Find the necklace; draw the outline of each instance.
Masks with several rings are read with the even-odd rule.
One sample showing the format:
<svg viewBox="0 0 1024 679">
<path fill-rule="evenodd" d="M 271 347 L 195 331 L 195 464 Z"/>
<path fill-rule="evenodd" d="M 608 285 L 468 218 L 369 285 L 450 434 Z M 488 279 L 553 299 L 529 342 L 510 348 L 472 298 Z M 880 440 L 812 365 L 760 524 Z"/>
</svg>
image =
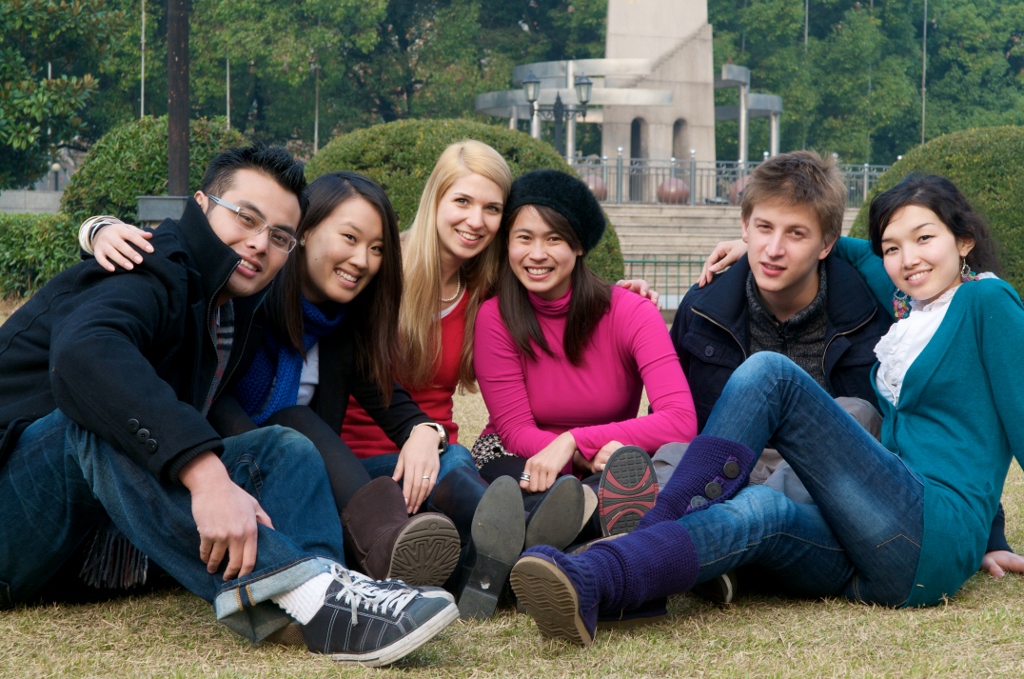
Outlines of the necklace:
<svg viewBox="0 0 1024 679">
<path fill-rule="evenodd" d="M 440 301 L 444 303 L 449 303 L 453 301 L 457 298 L 461 291 L 461 269 L 457 273 L 457 288 L 455 292 L 451 297 L 447 298 L 441 297 Z"/>
</svg>

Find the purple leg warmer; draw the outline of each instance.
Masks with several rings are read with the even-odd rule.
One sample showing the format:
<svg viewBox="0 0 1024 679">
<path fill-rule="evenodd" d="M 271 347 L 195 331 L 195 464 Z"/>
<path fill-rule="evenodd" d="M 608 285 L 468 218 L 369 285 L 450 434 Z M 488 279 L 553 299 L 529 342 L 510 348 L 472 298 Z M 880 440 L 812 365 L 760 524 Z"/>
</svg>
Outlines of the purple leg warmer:
<svg viewBox="0 0 1024 679">
<path fill-rule="evenodd" d="M 579 614 L 592 636 L 595 629 L 599 611 L 618 611 L 638 606 L 650 600 L 689 590 L 697 577 L 699 564 L 695 548 L 688 531 L 678 522 L 663 522 L 645 530 L 639 530 L 614 540 L 597 543 L 581 554 L 569 555 L 547 546 L 538 546 L 524 552 L 523 556 L 535 556 L 554 563 L 571 581 L 579 601 Z"/>
<path fill-rule="evenodd" d="M 744 445 L 730 440 L 701 434 L 692 440 L 669 481 L 659 493 L 655 506 L 640 520 L 637 529 L 641 530 L 666 521 L 674 521 L 689 513 L 729 499 L 747 485 L 750 473 L 759 456 Z"/>
<path fill-rule="evenodd" d="M 604 611 L 616 611 L 635 607 L 652 599 L 691 590 L 698 573 L 699 561 L 690 534 L 680 523 L 670 521 L 661 523 L 644 530 L 637 530 L 619 539 L 594 544 L 586 551 L 574 557 L 586 563 L 596 582 L 599 595 L 599 610 Z"/>
</svg>

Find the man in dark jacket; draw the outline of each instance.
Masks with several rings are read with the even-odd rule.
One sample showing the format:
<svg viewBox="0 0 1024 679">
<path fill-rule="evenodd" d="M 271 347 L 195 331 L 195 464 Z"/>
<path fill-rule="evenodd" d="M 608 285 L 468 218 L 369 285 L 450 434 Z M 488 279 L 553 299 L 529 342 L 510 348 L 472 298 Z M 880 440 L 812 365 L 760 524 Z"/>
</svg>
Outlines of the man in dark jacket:
<svg viewBox="0 0 1024 679">
<path fill-rule="evenodd" d="M 874 346 L 892 323 L 892 316 L 879 306 L 873 294 L 853 267 L 829 254 L 840 234 L 845 207 L 845 186 L 832 158 L 825 160 L 812 153 L 798 152 L 774 157 L 756 168 L 744 191 L 742 209 L 742 233 L 749 253 L 707 287 L 694 286 L 682 300 L 670 332 L 694 396 L 701 430 L 733 371 L 753 352 L 768 350 L 785 354 L 806 370 L 830 395 L 861 398 L 877 408 L 869 373 L 875 361 Z"/>
<path fill-rule="evenodd" d="M 0 328 L 0 608 L 38 597 L 52 576 L 84 540 L 109 523 L 190 590 L 213 604 L 218 620 L 256 642 L 295 620 L 310 650 L 369 664 L 391 663 L 427 641 L 459 614 L 450 600 L 391 584 L 380 586 L 344 569 L 341 527 L 320 456 L 307 440 L 289 429 L 268 428 L 221 440 L 204 417 L 237 366 L 246 343 L 261 341 L 254 317 L 266 288 L 287 259 L 301 214 L 302 168 L 285 151 L 258 146 L 226 152 L 216 157 L 180 221 L 166 221 L 153 235 L 154 252 L 132 271 L 108 274 L 94 260 L 81 263 L 55 277 Z M 366 627 L 355 634 L 345 629 L 358 622 Z"/>
</svg>

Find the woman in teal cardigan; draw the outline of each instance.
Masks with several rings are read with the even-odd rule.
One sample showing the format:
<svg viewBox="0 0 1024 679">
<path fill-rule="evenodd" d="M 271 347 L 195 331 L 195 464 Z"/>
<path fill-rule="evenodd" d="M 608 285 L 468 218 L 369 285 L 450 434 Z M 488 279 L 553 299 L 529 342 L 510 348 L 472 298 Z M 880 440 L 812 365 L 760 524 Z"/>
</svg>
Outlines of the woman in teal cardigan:
<svg viewBox="0 0 1024 679">
<path fill-rule="evenodd" d="M 628 611 L 652 599 L 685 590 L 740 566 L 757 563 L 785 593 L 807 597 L 838 596 L 892 607 L 933 605 L 952 595 L 980 566 L 1011 458 L 1024 458 L 1024 356 L 1018 345 L 1024 333 L 1024 307 L 1014 289 L 996 277 L 972 273 L 996 269 L 993 244 L 986 226 L 952 182 L 939 177 L 913 176 L 876 198 L 870 209 L 870 242 L 841 239 L 838 254 L 856 265 L 883 303 L 894 305 L 899 320 L 876 347 L 875 386 L 884 415 L 881 445 L 860 427 L 805 372 L 781 354 L 755 353 L 734 373 L 703 430 L 635 532 L 571 556 L 543 547 L 527 551 L 512 572 L 514 591 L 545 634 L 590 644 L 598 612 Z M 745 485 L 757 454 L 771 441 L 806 484 L 816 505 L 801 505 L 766 487 Z"/>
</svg>

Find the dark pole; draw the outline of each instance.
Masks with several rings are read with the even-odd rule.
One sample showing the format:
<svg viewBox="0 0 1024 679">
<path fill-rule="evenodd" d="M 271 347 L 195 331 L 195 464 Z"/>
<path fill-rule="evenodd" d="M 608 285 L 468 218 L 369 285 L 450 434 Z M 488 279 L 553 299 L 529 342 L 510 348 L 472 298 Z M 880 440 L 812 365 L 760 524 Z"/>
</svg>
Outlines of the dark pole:
<svg viewBox="0 0 1024 679">
<path fill-rule="evenodd" d="M 564 140 L 563 129 L 564 107 L 559 94 L 556 94 L 556 99 L 553 107 L 554 125 L 554 131 L 555 149 L 560 156 L 564 156 Z"/>
<path fill-rule="evenodd" d="M 168 132 L 169 136 L 168 175 L 168 194 L 174 196 L 184 196 L 189 194 L 189 26 L 190 0 L 168 0 Z"/>
</svg>

